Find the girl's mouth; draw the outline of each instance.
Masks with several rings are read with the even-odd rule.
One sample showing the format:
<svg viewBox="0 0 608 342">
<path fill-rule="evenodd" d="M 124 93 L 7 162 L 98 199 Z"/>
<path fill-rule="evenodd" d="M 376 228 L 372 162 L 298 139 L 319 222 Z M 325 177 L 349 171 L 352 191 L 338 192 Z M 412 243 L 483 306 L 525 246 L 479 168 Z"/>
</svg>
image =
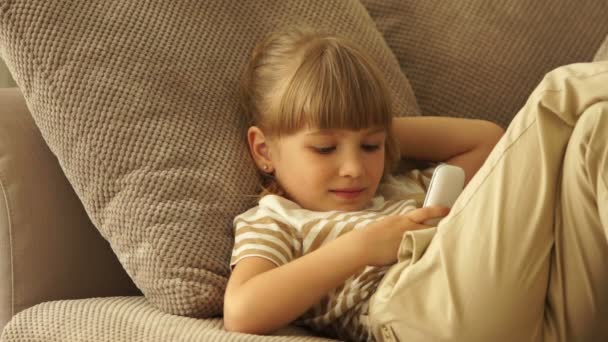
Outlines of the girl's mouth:
<svg viewBox="0 0 608 342">
<path fill-rule="evenodd" d="M 331 190 L 329 191 L 340 198 L 347 199 L 353 199 L 358 197 L 363 193 L 365 189 L 363 188 L 351 188 L 347 189 L 343 189 Z"/>
</svg>

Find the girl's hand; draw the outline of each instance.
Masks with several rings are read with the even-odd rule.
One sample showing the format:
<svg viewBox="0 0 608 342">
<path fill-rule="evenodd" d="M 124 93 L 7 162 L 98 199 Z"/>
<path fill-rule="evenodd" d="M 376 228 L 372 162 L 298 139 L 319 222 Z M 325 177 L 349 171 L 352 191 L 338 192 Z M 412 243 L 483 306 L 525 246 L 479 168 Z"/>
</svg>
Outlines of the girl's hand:
<svg viewBox="0 0 608 342">
<path fill-rule="evenodd" d="M 432 227 L 420 223 L 432 218 L 440 218 L 446 216 L 449 212 L 449 208 L 437 206 L 431 207 L 419 208 L 402 215 L 390 216 L 370 224 L 358 232 L 360 233 L 363 241 L 363 251 L 367 265 L 372 266 L 382 266 L 394 264 L 398 260 L 397 256 L 399 247 L 404 233 L 407 231 L 428 228 Z"/>
</svg>

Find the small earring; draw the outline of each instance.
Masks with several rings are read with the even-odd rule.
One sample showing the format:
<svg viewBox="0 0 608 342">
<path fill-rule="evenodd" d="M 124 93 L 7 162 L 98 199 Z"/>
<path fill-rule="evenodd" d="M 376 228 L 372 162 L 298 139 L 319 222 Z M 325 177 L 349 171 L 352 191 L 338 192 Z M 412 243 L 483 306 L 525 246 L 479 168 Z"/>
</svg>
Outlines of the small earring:
<svg viewBox="0 0 608 342">
<path fill-rule="evenodd" d="M 264 171 L 268 171 L 268 167 L 269 169 L 268 165 L 263 165 L 263 169 Z"/>
</svg>

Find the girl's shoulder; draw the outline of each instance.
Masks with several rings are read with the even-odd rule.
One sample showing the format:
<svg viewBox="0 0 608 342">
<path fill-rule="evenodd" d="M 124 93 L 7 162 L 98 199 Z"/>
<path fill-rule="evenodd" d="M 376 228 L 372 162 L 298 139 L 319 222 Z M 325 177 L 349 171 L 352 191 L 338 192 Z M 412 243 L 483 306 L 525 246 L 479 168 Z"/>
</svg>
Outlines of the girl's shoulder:
<svg viewBox="0 0 608 342">
<path fill-rule="evenodd" d="M 257 206 L 251 208 L 235 217 L 234 222 L 245 220 L 250 221 L 254 220 L 258 221 L 263 219 L 267 221 L 271 220 L 274 221 L 278 221 L 282 223 L 289 224 L 290 218 L 294 217 L 294 211 L 303 209 L 298 204 L 281 196 L 275 195 L 265 195 L 259 202 Z"/>
<path fill-rule="evenodd" d="M 326 212 L 312 211 L 304 208 L 295 202 L 278 195 L 265 195 L 258 203 L 258 205 L 241 214 L 235 218 L 235 222 L 240 219 L 248 219 L 249 221 L 262 218 L 262 217 L 295 227 L 300 227 L 313 220 L 321 219 L 328 216 L 331 216 L 332 212 Z"/>
</svg>

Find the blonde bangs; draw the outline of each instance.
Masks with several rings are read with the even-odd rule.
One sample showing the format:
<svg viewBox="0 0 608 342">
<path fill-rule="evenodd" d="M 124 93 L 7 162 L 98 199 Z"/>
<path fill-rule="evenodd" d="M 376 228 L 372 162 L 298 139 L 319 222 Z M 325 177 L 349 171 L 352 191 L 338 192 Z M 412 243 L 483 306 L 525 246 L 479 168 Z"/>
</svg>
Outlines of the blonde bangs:
<svg viewBox="0 0 608 342">
<path fill-rule="evenodd" d="M 385 82 L 374 64 L 369 62 L 367 57 L 359 52 L 356 48 L 344 42 L 337 43 L 334 38 L 324 38 L 311 43 L 302 56 L 301 62 L 286 85 L 276 112 L 273 116 L 274 122 L 268 122 L 270 131 L 278 135 L 288 135 L 306 127 L 321 129 L 363 129 L 377 126 L 389 129 L 392 120 L 391 101 Z"/>
</svg>

